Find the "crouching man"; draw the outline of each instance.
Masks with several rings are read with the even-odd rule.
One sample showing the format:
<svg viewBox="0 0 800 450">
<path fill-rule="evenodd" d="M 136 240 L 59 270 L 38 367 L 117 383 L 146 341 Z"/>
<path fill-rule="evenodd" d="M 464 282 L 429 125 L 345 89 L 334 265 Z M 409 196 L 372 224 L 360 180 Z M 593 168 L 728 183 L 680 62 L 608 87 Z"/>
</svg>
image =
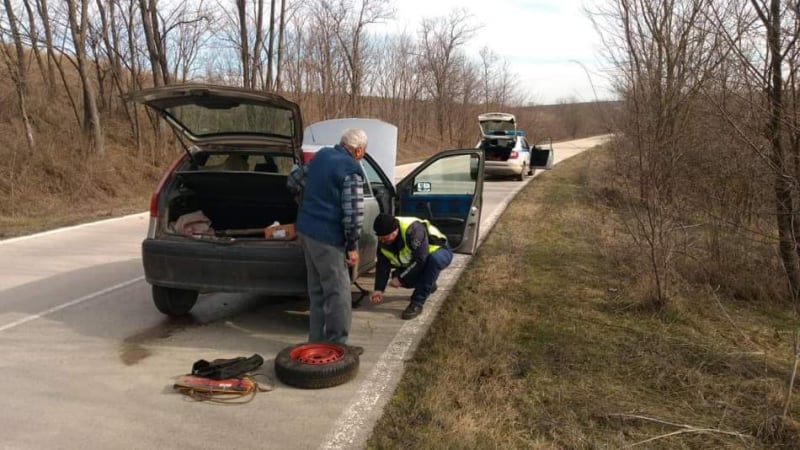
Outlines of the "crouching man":
<svg viewBox="0 0 800 450">
<path fill-rule="evenodd" d="M 436 282 L 442 269 L 450 265 L 454 254 L 447 244 L 446 236 L 427 220 L 411 217 L 395 217 L 385 214 L 379 214 L 374 221 L 373 228 L 379 240 L 375 278 L 375 289 L 370 298 L 371 302 L 376 304 L 381 302 L 387 285 L 397 288 L 401 287 L 414 289 L 408 306 L 402 313 L 402 318 L 406 320 L 413 319 L 420 314 L 427 299 L 437 288 Z"/>
</svg>

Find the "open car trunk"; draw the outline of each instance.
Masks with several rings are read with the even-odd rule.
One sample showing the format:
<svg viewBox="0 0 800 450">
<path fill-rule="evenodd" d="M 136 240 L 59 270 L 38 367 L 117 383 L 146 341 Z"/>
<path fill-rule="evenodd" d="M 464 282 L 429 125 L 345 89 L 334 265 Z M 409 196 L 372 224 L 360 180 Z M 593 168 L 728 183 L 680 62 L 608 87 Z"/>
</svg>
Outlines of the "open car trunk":
<svg viewBox="0 0 800 450">
<path fill-rule="evenodd" d="M 508 138 L 489 136 L 484 136 L 481 141 L 480 148 L 484 150 L 486 161 L 507 161 L 515 145 L 515 137 Z"/>
<path fill-rule="evenodd" d="M 268 173 L 246 172 L 178 171 L 176 177 L 178 186 L 170 195 L 168 207 L 169 214 L 167 232 L 178 234 L 198 234 L 212 236 L 235 236 L 239 238 L 265 239 L 264 229 L 276 222 L 282 225 L 293 224 L 296 220 L 298 206 L 293 196 L 286 187 L 287 175 Z M 182 216 L 187 215 L 197 218 L 197 210 L 210 220 L 210 230 L 190 232 L 180 226 Z"/>
</svg>

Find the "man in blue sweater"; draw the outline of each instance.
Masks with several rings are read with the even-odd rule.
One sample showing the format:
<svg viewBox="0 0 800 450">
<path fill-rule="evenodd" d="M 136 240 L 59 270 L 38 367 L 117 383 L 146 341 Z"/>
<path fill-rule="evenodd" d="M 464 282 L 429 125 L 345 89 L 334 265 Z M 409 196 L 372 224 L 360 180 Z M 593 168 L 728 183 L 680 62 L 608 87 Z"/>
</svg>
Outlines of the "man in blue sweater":
<svg viewBox="0 0 800 450">
<path fill-rule="evenodd" d="M 345 129 L 337 146 L 319 149 L 307 166 L 298 168 L 292 173 L 287 182 L 289 189 L 296 193 L 303 192 L 295 226 L 305 255 L 310 311 L 309 342 L 325 341 L 343 344 L 347 341 L 351 324 L 352 302 L 348 267 L 357 267 L 359 258 L 357 247 L 362 227 L 364 209 L 362 172 L 360 162 L 366 152 L 368 136 L 362 129 Z"/>
</svg>

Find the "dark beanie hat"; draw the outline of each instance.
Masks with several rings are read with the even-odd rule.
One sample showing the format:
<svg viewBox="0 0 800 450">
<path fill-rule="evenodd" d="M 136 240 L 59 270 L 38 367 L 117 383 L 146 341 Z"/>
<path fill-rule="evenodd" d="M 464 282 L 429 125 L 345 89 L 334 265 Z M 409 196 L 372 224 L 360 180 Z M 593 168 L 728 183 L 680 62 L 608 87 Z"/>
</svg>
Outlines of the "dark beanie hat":
<svg viewBox="0 0 800 450">
<path fill-rule="evenodd" d="M 385 214 L 379 214 L 375 219 L 373 226 L 373 228 L 377 236 L 383 236 L 387 235 L 391 233 L 398 228 L 398 222 L 393 216 Z"/>
</svg>

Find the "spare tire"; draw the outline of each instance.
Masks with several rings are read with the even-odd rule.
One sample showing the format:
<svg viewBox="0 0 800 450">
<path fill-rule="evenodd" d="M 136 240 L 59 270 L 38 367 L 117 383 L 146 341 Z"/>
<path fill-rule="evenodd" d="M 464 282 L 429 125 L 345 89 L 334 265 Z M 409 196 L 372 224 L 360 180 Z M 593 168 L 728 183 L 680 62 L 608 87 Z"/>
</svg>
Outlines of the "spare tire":
<svg viewBox="0 0 800 450">
<path fill-rule="evenodd" d="M 359 356 L 349 346 L 327 342 L 313 342 L 300 344 L 283 349 L 275 359 L 275 371 L 279 380 L 288 385 L 302 388 L 315 389 L 331 387 L 342 384 L 354 378 L 358 370 L 359 362 Z"/>
</svg>

